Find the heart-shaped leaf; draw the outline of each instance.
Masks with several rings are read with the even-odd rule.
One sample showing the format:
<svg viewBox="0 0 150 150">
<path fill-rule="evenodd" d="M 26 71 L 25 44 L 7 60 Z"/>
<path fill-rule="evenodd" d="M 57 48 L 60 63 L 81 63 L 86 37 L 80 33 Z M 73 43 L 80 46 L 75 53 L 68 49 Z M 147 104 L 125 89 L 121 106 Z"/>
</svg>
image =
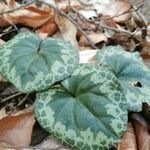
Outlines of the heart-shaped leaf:
<svg viewBox="0 0 150 150">
<path fill-rule="evenodd" d="M 120 84 L 114 74 L 104 67 L 92 64 L 80 64 L 79 66 L 70 77 L 62 82 L 64 88 L 58 88 L 50 89 L 46 92 L 37 94 L 37 97 L 35 107 L 35 111 L 36 117 L 42 127 L 55 136 L 60 140 L 73 148 L 91 150 L 108 148 L 117 143 L 125 130 L 126 130 L 127 118 L 127 109 L 125 97 L 122 89 Z"/>
<path fill-rule="evenodd" d="M 51 85 L 58 81 L 60 81 L 68 77 L 74 71 L 78 64 L 79 58 L 78 52 L 69 42 L 65 42 L 60 40 L 51 38 L 47 38 L 43 40 L 37 35 L 29 32 L 25 32 L 27 33 L 21 33 L 19 34 L 7 43 L 2 47 L 0 49 L 0 72 L 10 81 L 17 87 L 17 89 L 23 92 L 29 92 L 42 90 L 47 88 Z"/>
<path fill-rule="evenodd" d="M 97 59 L 103 64 L 106 64 L 112 69 L 122 85 L 123 88 L 126 94 L 126 97 L 128 105 L 130 110 L 135 111 L 141 111 L 142 109 L 142 102 L 145 102 L 150 103 L 150 71 L 146 67 L 143 62 L 141 57 L 140 57 L 139 53 L 130 53 L 123 50 L 122 47 L 118 46 L 109 46 L 107 47 L 102 49 L 98 51 L 97 55 Z"/>
</svg>

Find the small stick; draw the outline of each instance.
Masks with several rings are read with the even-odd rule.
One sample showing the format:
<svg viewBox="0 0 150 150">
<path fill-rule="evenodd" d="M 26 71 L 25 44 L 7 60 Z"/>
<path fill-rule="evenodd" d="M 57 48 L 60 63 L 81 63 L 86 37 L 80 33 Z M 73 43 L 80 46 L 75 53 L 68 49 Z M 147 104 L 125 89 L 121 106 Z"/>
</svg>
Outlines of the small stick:
<svg viewBox="0 0 150 150">
<path fill-rule="evenodd" d="M 7 101 L 15 97 L 22 95 L 24 93 L 20 93 L 18 92 L 5 98 L 0 101 L 0 103 L 6 102 Z"/>
</svg>

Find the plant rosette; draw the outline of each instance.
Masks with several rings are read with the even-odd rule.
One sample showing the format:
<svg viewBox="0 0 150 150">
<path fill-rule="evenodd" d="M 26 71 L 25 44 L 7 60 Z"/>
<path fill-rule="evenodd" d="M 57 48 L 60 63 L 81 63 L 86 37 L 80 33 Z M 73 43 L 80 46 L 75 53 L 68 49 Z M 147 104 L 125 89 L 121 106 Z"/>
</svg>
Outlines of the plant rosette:
<svg viewBox="0 0 150 150">
<path fill-rule="evenodd" d="M 101 49 L 97 52 L 97 60 L 102 64 L 108 65 L 112 70 L 118 79 L 122 86 L 126 95 L 127 102 L 128 106 L 128 109 L 135 112 L 138 112 L 142 110 L 142 103 L 145 102 L 149 104 L 150 104 L 150 71 L 146 66 L 143 61 L 138 52 L 130 53 L 132 52 L 126 52 L 122 47 L 118 46 L 108 46 L 108 47 Z"/>
<path fill-rule="evenodd" d="M 44 92 L 38 93 L 36 97 L 35 108 L 35 114 L 37 119 L 41 126 L 54 136 L 59 140 L 68 145 L 72 148 L 91 150 L 102 149 L 109 148 L 118 143 L 121 137 L 126 129 L 127 121 L 127 108 L 125 96 L 120 84 L 114 74 L 109 71 L 107 67 L 91 64 L 80 64 L 71 76 L 62 82 L 63 87 L 59 88 L 52 88 Z"/>
<path fill-rule="evenodd" d="M 35 91 L 39 91 L 44 90 L 48 88 L 55 83 L 64 79 L 71 75 L 78 65 L 79 61 L 79 57 L 78 50 L 76 49 L 68 42 L 63 41 L 58 39 L 48 38 L 47 38 L 43 40 L 36 34 L 29 32 L 24 32 L 17 35 L 11 40 L 7 42 L 4 46 L 0 47 L 0 73 L 4 76 L 11 82 L 15 85 L 18 90 L 25 93 L 29 93 Z"/>
</svg>

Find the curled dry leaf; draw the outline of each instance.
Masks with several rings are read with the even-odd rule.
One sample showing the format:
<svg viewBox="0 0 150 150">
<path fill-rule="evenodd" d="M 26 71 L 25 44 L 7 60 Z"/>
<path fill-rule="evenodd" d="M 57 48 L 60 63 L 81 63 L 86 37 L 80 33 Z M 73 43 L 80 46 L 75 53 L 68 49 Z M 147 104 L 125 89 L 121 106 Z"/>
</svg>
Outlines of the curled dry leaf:
<svg viewBox="0 0 150 150">
<path fill-rule="evenodd" d="M 47 34 L 48 37 L 48 35 L 51 36 L 55 33 L 57 32 L 58 28 L 55 22 L 54 23 L 51 19 L 49 20 L 38 29 L 37 32 L 40 34 Z"/>
<path fill-rule="evenodd" d="M 49 136 L 43 140 L 40 144 L 36 145 L 37 146 L 41 148 L 39 149 L 50 149 L 48 150 L 56 149 L 60 149 L 63 150 L 61 149 L 66 150 L 70 150 L 68 148 L 64 148 L 64 147 L 60 142 L 59 143 L 57 139 L 56 141 L 56 139 Z"/>
<path fill-rule="evenodd" d="M 10 22 L 11 22 L 15 24 L 22 24 L 31 27 L 36 28 L 42 25 L 50 19 L 54 18 L 54 10 L 50 8 L 44 7 L 46 8 L 41 8 L 37 7 L 34 5 L 30 6 L 20 9 L 11 13 L 4 14 L 3 17 L 1 15 L 1 22 L 0 26 L 9 25 L 6 23 L 7 21 Z M 0 3 L 0 11 L 4 11 L 4 7 L 5 9 L 5 11 L 16 8 L 16 7 L 20 7 L 21 4 L 20 4 L 15 1 L 13 1 L 13 5 L 11 1 L 11 0 L 8 0 L 7 5 L 2 3 L 1 5 Z M 6 20 L 6 21 L 5 23 L 4 21 Z M 11 2 L 11 5 L 10 3 Z"/>
<path fill-rule="evenodd" d="M 12 145 L 9 144 L 4 142 L 0 142 L 0 150 L 16 150 L 16 148 L 12 148 Z"/>
<path fill-rule="evenodd" d="M 64 12 L 67 12 L 70 11 L 71 7 L 75 9 L 80 9 L 84 7 L 81 5 L 81 3 L 77 1 L 74 1 L 74 0 L 73 1 L 70 1 L 70 6 L 69 6 L 69 1 L 68 0 L 59 0 L 59 1 L 57 1 L 57 7 L 60 10 L 64 11 Z M 70 6 L 72 6 L 70 7 Z"/>
<path fill-rule="evenodd" d="M 77 30 L 75 25 L 65 17 L 61 16 L 56 16 L 56 22 L 60 31 L 59 37 L 60 36 L 63 40 L 68 41 L 72 42 L 70 43 L 72 44 L 77 48 L 79 48 L 78 43 L 76 38 Z"/>
<path fill-rule="evenodd" d="M 130 123 L 132 122 L 128 123 L 128 127 L 127 130 L 122 138 L 120 144 L 119 142 L 118 146 L 117 150 L 138 150 L 136 141 L 136 137 L 132 123 Z"/>
<path fill-rule="evenodd" d="M 103 15 L 107 15 L 113 18 L 116 22 L 123 23 L 128 20 L 130 19 L 131 15 L 131 6 L 128 2 L 118 1 L 114 1 L 110 2 L 108 5 L 107 4 L 103 10 L 103 14 L 102 12 Z"/>
<path fill-rule="evenodd" d="M 35 119 L 34 118 L 33 113 L 30 112 L 16 116 L 9 116 L 5 117 L 0 120 L 0 142 L 4 142 L 14 146 L 29 146 L 31 138 L 32 131 L 34 123 L 35 123 Z"/>
<path fill-rule="evenodd" d="M 97 44 L 101 42 L 107 42 L 107 36 L 106 38 L 105 34 L 101 33 L 95 33 L 94 32 L 87 34 L 87 35 L 91 41 L 95 44 Z M 90 44 L 85 37 L 85 36 L 82 35 L 80 38 L 79 43 L 80 46 L 89 46 Z"/>
<path fill-rule="evenodd" d="M 85 20 L 84 20 L 77 16 L 77 22 L 80 27 L 84 30 L 92 31 L 96 31 L 97 30 L 97 26 L 94 24 L 90 22 L 88 22 Z"/>
<path fill-rule="evenodd" d="M 149 150 L 150 148 L 150 136 L 148 132 L 148 129 L 150 125 L 149 125 L 141 115 L 136 113 L 137 114 L 133 114 L 132 117 L 132 122 L 135 130 L 136 138 L 137 136 L 138 149 L 141 150 Z"/>
</svg>

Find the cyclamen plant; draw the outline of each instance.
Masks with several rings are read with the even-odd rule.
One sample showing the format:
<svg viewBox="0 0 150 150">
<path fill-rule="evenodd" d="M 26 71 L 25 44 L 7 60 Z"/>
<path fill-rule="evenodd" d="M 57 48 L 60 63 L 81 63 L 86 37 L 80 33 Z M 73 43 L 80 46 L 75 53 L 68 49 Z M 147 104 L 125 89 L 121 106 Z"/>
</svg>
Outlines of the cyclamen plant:
<svg viewBox="0 0 150 150">
<path fill-rule="evenodd" d="M 83 150 L 109 149 L 119 142 L 127 127 L 127 122 L 128 110 L 135 111 L 141 111 L 142 102 L 150 103 L 150 97 L 149 93 L 150 87 L 150 71 L 147 69 L 139 55 L 140 54 L 125 52 L 120 46 L 115 46 L 107 47 L 98 51 L 97 58 L 100 64 L 79 64 L 79 56 L 78 51 L 69 43 L 57 39 L 49 38 L 42 40 L 37 34 L 29 33 L 21 33 L 0 48 L 0 73 L 16 86 L 19 91 L 26 93 L 37 92 L 34 111 L 37 120 L 43 128 L 62 142 L 74 149 L 75 148 Z M 60 86 L 56 86 L 58 82 Z"/>
</svg>

